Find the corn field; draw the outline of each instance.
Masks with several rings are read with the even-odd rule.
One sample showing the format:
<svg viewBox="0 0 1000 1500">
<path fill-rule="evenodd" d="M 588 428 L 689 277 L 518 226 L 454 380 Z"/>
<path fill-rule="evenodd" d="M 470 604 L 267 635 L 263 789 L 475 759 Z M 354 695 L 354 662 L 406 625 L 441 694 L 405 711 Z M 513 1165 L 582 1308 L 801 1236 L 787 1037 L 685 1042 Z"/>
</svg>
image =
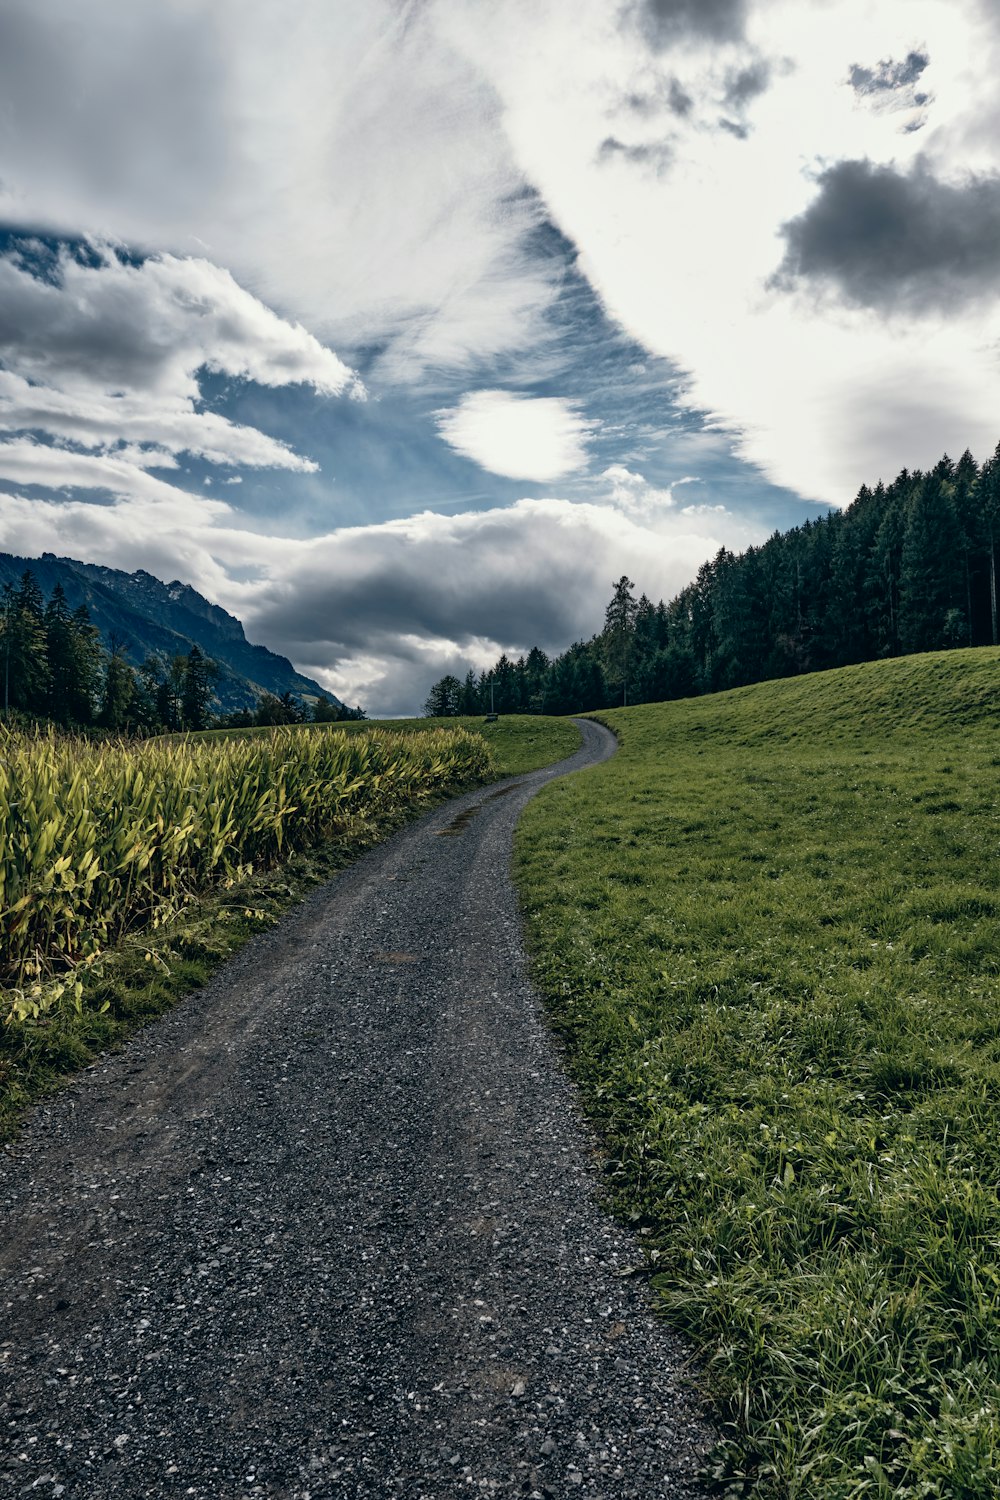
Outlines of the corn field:
<svg viewBox="0 0 1000 1500">
<path fill-rule="evenodd" d="M 239 882 L 249 869 L 273 866 L 291 853 L 349 833 L 359 820 L 379 819 L 449 787 L 486 776 L 492 761 L 482 737 L 460 730 L 399 734 L 375 730 L 361 734 L 288 728 L 246 738 L 147 742 L 138 746 L 77 742 L 54 736 L 6 736 L 0 742 L 0 983 L 10 1016 L 24 1021 L 52 1008 L 70 988 L 80 1000 L 79 971 L 127 933 L 160 927 L 200 890 Z"/>
</svg>

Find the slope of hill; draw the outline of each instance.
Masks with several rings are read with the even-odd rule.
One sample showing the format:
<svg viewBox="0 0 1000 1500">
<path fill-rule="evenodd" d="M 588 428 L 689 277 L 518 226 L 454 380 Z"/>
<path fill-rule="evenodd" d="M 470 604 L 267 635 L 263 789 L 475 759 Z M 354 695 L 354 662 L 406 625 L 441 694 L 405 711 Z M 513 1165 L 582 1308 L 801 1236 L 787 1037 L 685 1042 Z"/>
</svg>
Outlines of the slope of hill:
<svg viewBox="0 0 1000 1500">
<path fill-rule="evenodd" d="M 253 706 L 262 691 L 313 698 L 324 695 L 338 702 L 334 695 L 297 671 L 286 658 L 247 641 L 241 621 L 178 580 L 167 584 L 142 570 L 132 573 L 46 553 L 34 560 L 0 552 L 0 585 L 17 581 L 26 570 L 32 572 L 46 597 L 59 582 L 72 609 L 85 604 L 106 645 L 117 640 L 135 665 L 154 652 L 168 656 L 187 653 L 194 643 L 220 666 L 215 691 L 223 712 Z"/>
<path fill-rule="evenodd" d="M 1000 903 L 996 880 L 1000 729 L 1000 650 L 990 647 L 889 660 L 756 685 L 718 695 L 601 714 L 620 736 L 619 755 L 588 774 L 553 783 L 526 809 L 516 856 L 536 975 L 608 1148 L 611 1189 L 623 1211 L 642 1224 L 664 1309 L 701 1344 L 709 1379 L 734 1437 L 722 1467 L 730 1480 L 750 1475 L 760 1496 L 947 1497 L 1000 1495 L 1000 1285 L 995 1266 L 1000 1224 Z"/>
</svg>

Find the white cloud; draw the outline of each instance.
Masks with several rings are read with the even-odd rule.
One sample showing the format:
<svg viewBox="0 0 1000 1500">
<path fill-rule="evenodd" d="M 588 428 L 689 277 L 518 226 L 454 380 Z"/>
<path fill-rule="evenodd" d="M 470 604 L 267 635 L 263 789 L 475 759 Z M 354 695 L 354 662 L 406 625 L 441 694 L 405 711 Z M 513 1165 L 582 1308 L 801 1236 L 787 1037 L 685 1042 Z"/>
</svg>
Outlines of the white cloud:
<svg viewBox="0 0 1000 1500">
<path fill-rule="evenodd" d="M 273 387 L 301 383 L 327 396 L 363 393 L 353 371 L 302 327 L 285 322 L 239 286 L 229 273 L 205 261 L 163 256 L 132 265 L 108 249 L 85 261 L 64 250 L 43 276 L 28 269 L 27 252 L 0 257 L 0 376 L 0 433 L 43 434 L 55 442 L 48 447 L 28 437 L 0 444 L 0 474 L 16 483 L 55 487 L 109 488 L 115 494 L 152 496 L 165 486 L 144 473 L 151 468 L 177 468 L 176 454 L 186 453 L 213 463 L 316 473 L 316 463 L 273 437 L 196 406 L 201 371 L 208 369 Z"/>
<path fill-rule="evenodd" d="M 37 486 L 56 490 L 81 489 L 106 490 L 121 497 L 176 503 L 185 493 L 168 482 L 147 473 L 144 464 L 136 462 L 136 455 L 128 451 L 110 454 L 95 455 L 39 443 L 26 437 L 0 443 L 0 477 L 16 484 Z"/>
<path fill-rule="evenodd" d="M 25 377 L 71 389 L 111 392 L 121 389 L 180 399 L 198 396 L 197 371 L 202 368 L 276 387 L 302 382 L 325 394 L 339 395 L 357 385 L 352 370 L 302 326 L 284 320 L 238 284 L 230 272 L 203 259 L 162 254 L 133 265 L 109 249 L 97 250 L 96 265 L 63 251 L 47 279 L 32 273 L 24 259 L 14 254 L 0 257 L 0 356 Z"/>
<path fill-rule="evenodd" d="M 1000 111 L 994 83 L 1000 34 L 976 0 L 823 0 L 757 0 L 747 7 L 747 39 L 639 54 L 633 28 L 619 29 L 617 13 L 599 0 L 581 0 L 570 29 L 559 0 L 509 5 L 486 13 L 470 0 L 439 0 L 434 12 L 443 31 L 492 80 L 505 104 L 505 127 L 522 168 L 580 254 L 580 264 L 608 309 L 643 345 L 688 372 L 681 400 L 735 435 L 738 450 L 772 479 L 815 499 L 847 502 L 862 481 L 936 461 L 943 450 L 993 451 L 1000 403 L 1000 302 L 992 296 L 960 315 L 892 319 L 766 290 L 785 249 L 780 226 L 807 208 L 821 168 L 846 157 L 907 165 L 921 152 L 944 181 L 1000 170 Z M 918 45 L 931 59 L 919 82 L 931 99 L 919 110 L 925 128 L 907 133 L 913 112 L 877 111 L 848 84 L 852 67 L 905 56 Z M 747 62 L 770 64 L 765 88 L 745 101 L 738 123 L 744 139 L 725 126 L 727 90 Z M 691 105 L 678 111 L 674 83 Z M 624 149 L 601 149 L 611 139 Z"/>
<path fill-rule="evenodd" d="M 527 193 L 500 126 L 500 105 L 488 81 L 436 34 L 423 7 L 386 0 L 297 0 L 292 17 L 266 0 L 174 0 L 159 6 L 101 0 L 82 15 L 77 0 L 6 0 L 0 66 L 0 158 L 3 162 L 0 211 L 5 220 L 112 236 L 138 248 L 204 254 L 269 304 L 338 346 L 381 344 L 383 375 L 401 379 L 523 348 L 541 334 L 541 317 L 553 298 L 557 270 L 527 255 L 523 240 L 539 223 L 540 207 Z"/>
<path fill-rule="evenodd" d="M 36 431 L 89 449 L 114 447 L 118 442 L 129 443 L 131 460 L 150 466 L 175 466 L 174 454 L 188 453 L 216 464 L 289 469 L 301 472 L 316 472 L 317 465 L 281 442 L 247 426 L 236 424 L 211 411 L 196 411 L 190 398 L 151 394 L 62 391 L 50 386 L 33 385 L 13 372 L 0 370 L 0 432 Z"/>
<path fill-rule="evenodd" d="M 127 569 L 142 567 L 163 578 L 180 577 L 242 617 L 251 636 L 286 654 L 337 693 L 378 713 L 418 712 L 431 680 L 465 662 L 482 668 L 505 649 L 516 654 L 536 644 L 553 653 L 598 629 L 614 580 L 626 571 L 650 597 L 671 596 L 724 544 L 731 547 L 762 538 L 727 513 L 694 520 L 671 510 L 640 519 L 611 503 L 583 504 L 560 499 L 522 500 L 509 507 L 453 517 L 427 512 L 403 520 L 341 529 L 308 540 L 253 533 L 227 502 L 186 493 L 134 469 L 130 475 L 106 460 L 65 454 L 66 469 L 56 468 L 57 450 L 43 449 L 47 484 L 101 482 L 119 496 L 109 505 L 74 499 L 46 503 L 0 494 L 0 548 L 29 556 L 50 548 L 55 535 L 66 554 Z M 0 445 L 0 471 L 24 482 L 31 471 L 32 445 Z"/>
<path fill-rule="evenodd" d="M 586 442 L 593 429 L 571 402 L 560 398 L 534 398 L 499 390 L 483 390 L 465 395 L 455 408 L 437 413 L 438 428 L 445 440 L 456 450 L 493 473 L 513 478 L 547 482 L 581 471 L 588 465 Z"/>
<path fill-rule="evenodd" d="M 510 0 L 489 8 L 469 0 L 297 0 L 293 17 L 263 0 L 96 0 L 6 0 L 0 66 L 0 212 L 6 221 L 94 235 L 153 254 L 137 263 L 103 250 L 91 263 L 64 255 L 42 280 L 11 256 L 0 261 L 0 474 L 11 486 L 110 493 L 111 503 L 0 496 L 0 544 L 30 554 L 52 546 L 98 560 L 187 578 L 304 664 L 362 686 L 373 707 L 403 707 L 403 690 L 429 668 L 539 641 L 554 649 L 595 628 L 612 579 L 624 570 L 653 596 L 673 594 L 712 551 L 758 538 L 713 499 L 680 509 L 670 491 L 711 470 L 730 439 L 771 478 L 816 499 L 848 500 L 861 481 L 936 460 L 943 449 L 992 451 L 1000 402 L 1000 316 L 994 299 L 946 318 L 922 308 L 909 321 L 768 286 L 786 248 L 781 226 L 813 203 L 823 170 L 846 157 L 907 168 L 920 152 L 941 181 L 1000 171 L 999 29 L 978 0 L 756 0 L 710 7 L 747 20 L 705 39 L 637 27 L 634 2 Z M 331 348 L 366 347 L 380 380 L 462 381 L 469 394 L 436 416 L 443 438 L 490 473 L 551 483 L 587 473 L 593 429 L 573 400 L 475 388 L 477 370 L 523 389 L 556 342 L 545 321 L 566 269 L 563 247 L 530 238 L 548 213 L 571 240 L 605 310 L 650 351 L 683 371 L 682 402 L 710 415 L 707 431 L 682 433 L 664 408 L 657 471 L 691 469 L 666 490 L 647 483 L 636 455 L 577 482 L 591 504 L 552 499 L 461 517 L 424 516 L 302 540 L 272 536 L 222 501 L 179 489 L 163 477 L 185 452 L 210 463 L 313 472 L 315 463 L 272 437 L 200 409 L 199 371 L 347 396 L 353 373 Z M 885 75 L 916 46 L 930 58 L 919 85 L 886 107 L 848 84 L 854 65 Z"/>
<path fill-rule="evenodd" d="M 673 506 L 674 502 L 671 490 L 658 488 L 650 485 L 642 474 L 630 470 L 622 464 L 608 466 L 602 473 L 599 479 L 608 485 L 610 501 L 627 513 L 638 516 L 649 515 Z"/>
</svg>

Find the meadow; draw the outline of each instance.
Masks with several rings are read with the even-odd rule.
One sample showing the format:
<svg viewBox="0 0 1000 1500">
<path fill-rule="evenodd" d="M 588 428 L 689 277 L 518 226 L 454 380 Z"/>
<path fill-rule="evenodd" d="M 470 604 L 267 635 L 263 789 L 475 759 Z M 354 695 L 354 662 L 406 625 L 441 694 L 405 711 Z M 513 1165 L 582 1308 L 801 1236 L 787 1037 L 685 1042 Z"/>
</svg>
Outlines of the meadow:
<svg viewBox="0 0 1000 1500">
<path fill-rule="evenodd" d="M 574 753 L 580 744 L 580 734 L 569 720 L 512 714 L 501 716 L 493 723 L 487 723 L 483 715 L 440 718 L 417 718 L 368 721 L 345 721 L 336 725 L 336 730 L 349 736 L 369 733 L 372 729 L 407 735 L 424 733 L 431 729 L 446 730 L 462 729 L 481 737 L 492 754 L 495 776 L 519 775 L 548 765 Z M 209 730 L 186 738 L 194 740 L 256 737 L 273 731 L 251 728 Z M 324 733 L 332 726 L 319 724 L 300 726 L 308 733 Z"/>
<path fill-rule="evenodd" d="M 580 743 L 574 726 L 513 717 L 486 727 L 482 720 L 302 727 L 171 738 L 134 744 L 91 743 L 53 734 L 5 737 L 0 777 L 0 1136 L 9 1129 L 26 1102 L 193 988 L 251 935 L 404 821 L 461 788 L 560 759 Z"/>
<path fill-rule="evenodd" d="M 553 782 L 526 809 L 515 855 L 535 973 L 607 1152 L 606 1187 L 616 1210 L 636 1225 L 663 1314 L 691 1336 L 725 1430 L 715 1473 L 726 1493 L 850 1500 L 872 1497 L 995 1497 L 1000 1491 L 1000 907 L 996 873 L 1000 841 L 1000 651 L 985 649 L 884 661 L 680 702 L 599 714 L 621 738 L 619 755 L 584 776 Z"/>
</svg>

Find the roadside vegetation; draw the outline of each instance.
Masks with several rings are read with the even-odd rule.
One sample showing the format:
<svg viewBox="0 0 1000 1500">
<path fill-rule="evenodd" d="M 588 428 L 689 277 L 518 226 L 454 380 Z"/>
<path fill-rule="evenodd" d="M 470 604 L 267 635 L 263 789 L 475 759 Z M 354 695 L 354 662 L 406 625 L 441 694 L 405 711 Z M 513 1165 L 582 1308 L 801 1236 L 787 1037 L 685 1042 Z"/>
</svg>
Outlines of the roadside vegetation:
<svg viewBox="0 0 1000 1500">
<path fill-rule="evenodd" d="M 618 1210 L 637 1225 L 664 1312 L 694 1339 L 727 1432 L 717 1472 L 732 1494 L 850 1500 L 880 1496 L 986 1500 L 1000 1493 L 1000 902 L 996 876 L 1000 839 L 1000 651 L 988 648 L 883 661 L 694 699 L 601 714 L 620 737 L 620 754 L 585 776 L 555 782 L 529 805 L 519 830 L 516 859 L 535 972 L 608 1152 L 608 1188 Z"/>
<path fill-rule="evenodd" d="M 25 1104 L 200 984 L 241 944 L 403 822 L 461 787 L 545 765 L 575 751 L 580 736 L 572 724 L 514 718 L 486 726 L 481 719 L 442 727 L 420 720 L 229 731 L 140 742 L 99 744 L 50 732 L 4 734 L 0 767 L 0 1140 L 10 1131 Z"/>
<path fill-rule="evenodd" d="M 372 729 L 407 735 L 420 734 L 430 730 L 462 729 L 481 737 L 490 751 L 497 776 L 519 775 L 549 765 L 574 753 L 581 743 L 578 731 L 569 720 L 546 720 L 530 714 L 510 714 L 488 723 L 481 713 L 464 716 L 345 722 L 337 725 L 338 730 L 348 735 L 369 733 Z M 225 738 L 260 735 L 269 731 L 253 728 L 223 729 L 205 731 L 198 739 Z"/>
</svg>

